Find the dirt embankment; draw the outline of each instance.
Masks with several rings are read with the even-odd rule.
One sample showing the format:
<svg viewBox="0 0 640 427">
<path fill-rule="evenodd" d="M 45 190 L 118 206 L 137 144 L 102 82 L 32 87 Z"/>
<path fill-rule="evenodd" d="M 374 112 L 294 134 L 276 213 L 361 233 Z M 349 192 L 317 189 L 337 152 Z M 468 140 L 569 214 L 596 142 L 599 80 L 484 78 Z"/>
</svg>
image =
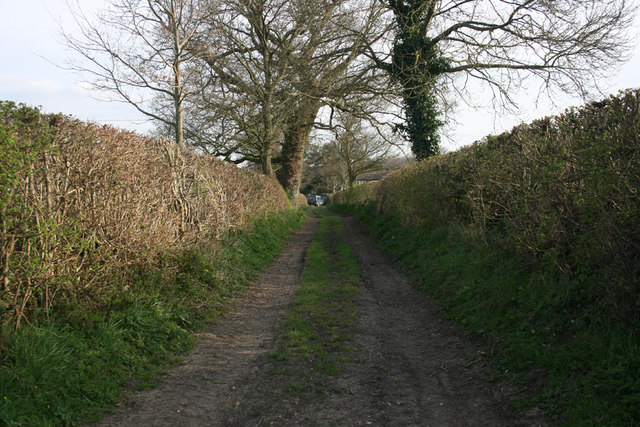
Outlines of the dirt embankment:
<svg viewBox="0 0 640 427">
<path fill-rule="evenodd" d="M 358 301 L 358 317 L 354 331 L 352 360 L 340 376 L 326 376 L 323 395 L 287 393 L 273 369 L 273 360 L 268 355 L 275 350 L 288 303 L 292 300 L 304 265 L 304 253 L 316 232 L 319 219 L 313 213 L 305 226 L 287 245 L 280 256 L 256 279 L 255 284 L 238 299 L 235 309 L 200 335 L 200 342 L 178 367 L 162 378 L 158 387 L 130 396 L 102 425 L 202 426 L 207 425 L 294 425 L 489 426 L 541 425 L 536 413 L 517 420 L 504 401 L 505 393 L 498 385 L 486 382 L 483 376 L 480 350 L 463 339 L 456 328 L 439 317 L 437 306 L 412 287 L 408 278 L 398 271 L 353 219 L 344 218 L 346 237 L 356 252 L 363 272 Z"/>
</svg>

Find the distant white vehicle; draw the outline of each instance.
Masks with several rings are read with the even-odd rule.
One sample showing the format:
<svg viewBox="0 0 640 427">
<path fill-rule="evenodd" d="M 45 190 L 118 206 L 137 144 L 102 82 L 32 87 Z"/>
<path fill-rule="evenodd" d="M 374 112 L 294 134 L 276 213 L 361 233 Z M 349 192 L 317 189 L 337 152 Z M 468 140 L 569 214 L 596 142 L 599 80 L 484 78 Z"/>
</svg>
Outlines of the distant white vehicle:
<svg viewBox="0 0 640 427">
<path fill-rule="evenodd" d="M 307 197 L 307 201 L 309 205 L 321 206 L 325 204 L 326 198 L 320 195 L 310 195 Z"/>
</svg>

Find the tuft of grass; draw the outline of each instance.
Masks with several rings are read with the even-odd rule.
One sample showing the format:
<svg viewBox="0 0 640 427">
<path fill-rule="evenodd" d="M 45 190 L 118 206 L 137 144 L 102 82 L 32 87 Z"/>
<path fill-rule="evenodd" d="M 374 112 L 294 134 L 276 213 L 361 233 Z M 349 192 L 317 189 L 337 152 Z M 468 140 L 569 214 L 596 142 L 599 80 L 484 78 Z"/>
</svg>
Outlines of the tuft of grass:
<svg viewBox="0 0 640 427">
<path fill-rule="evenodd" d="M 141 274 L 135 286 L 105 302 L 103 310 L 98 312 L 87 311 L 80 305 L 57 306 L 48 318 L 32 319 L 31 324 L 16 331 L 2 330 L 3 346 L 0 352 L 0 425 L 68 425 L 83 421 L 97 421 L 105 408 L 117 402 L 125 388 L 143 389 L 152 386 L 157 375 L 177 360 L 177 356 L 192 347 L 195 341 L 191 332 L 229 308 L 231 296 L 261 270 L 281 249 L 283 241 L 304 222 L 305 214 L 292 210 L 276 215 L 271 215 L 244 230 L 229 232 L 221 244 L 204 246 L 167 259 L 166 271 L 157 271 Z"/>
<path fill-rule="evenodd" d="M 586 291 L 589 278 L 569 277 L 555 270 L 524 262 L 518 253 L 502 250 L 499 244 L 487 245 L 476 239 L 470 230 L 454 226 L 411 228 L 405 227 L 397 220 L 385 218 L 372 206 L 343 206 L 333 208 L 345 214 L 357 215 L 360 221 L 419 282 L 424 291 L 438 299 L 447 315 L 463 325 L 470 335 L 483 338 L 492 352 L 495 378 L 514 382 L 523 391 L 521 400 L 513 404 L 520 407 L 540 407 L 559 425 L 594 425 L 623 426 L 640 424 L 640 343 L 633 331 L 606 314 Z"/>
<path fill-rule="evenodd" d="M 282 365 L 276 367 L 278 374 L 287 377 L 285 392 L 297 395 L 313 391 L 322 396 L 327 395 L 322 384 L 325 377 L 339 375 L 349 360 L 349 354 L 352 350 L 351 342 L 356 313 L 355 300 L 361 278 L 361 273 L 357 259 L 353 250 L 346 241 L 342 229 L 342 223 L 339 218 L 323 215 L 322 210 L 316 209 L 317 213 L 322 216 L 317 236 L 307 250 L 305 267 L 298 293 L 288 312 L 288 318 L 281 333 L 282 339 L 277 349 L 271 356 Z"/>
</svg>

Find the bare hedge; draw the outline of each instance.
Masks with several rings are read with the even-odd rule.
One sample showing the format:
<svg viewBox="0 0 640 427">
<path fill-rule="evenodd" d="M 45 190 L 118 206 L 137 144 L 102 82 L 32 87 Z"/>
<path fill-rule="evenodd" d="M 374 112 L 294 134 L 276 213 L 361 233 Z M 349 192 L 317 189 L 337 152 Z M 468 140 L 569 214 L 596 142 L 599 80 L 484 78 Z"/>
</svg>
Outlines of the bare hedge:
<svg viewBox="0 0 640 427">
<path fill-rule="evenodd" d="M 4 322 L 15 321 L 18 325 L 23 314 L 34 308 L 48 309 L 59 300 L 95 301 L 105 294 L 115 292 L 126 286 L 130 272 L 151 267 L 161 262 L 165 254 L 191 247 L 202 241 L 216 240 L 232 227 L 244 227 L 251 219 L 291 207 L 284 192 L 277 182 L 262 175 L 243 170 L 214 158 L 179 148 L 172 141 L 148 138 L 110 127 L 84 123 L 59 115 L 44 115 L 31 108 L 7 102 L 0 102 L 0 245 L 1 251 L 0 315 Z"/>
<path fill-rule="evenodd" d="M 480 142 L 456 152 L 433 158 L 390 174 L 373 188 L 357 188 L 353 193 L 340 196 L 348 203 L 375 202 L 381 213 L 401 219 L 406 225 L 417 226 L 423 224 L 446 225 L 454 223 L 473 228 L 487 241 L 495 242 L 498 235 L 503 244 L 518 250 L 527 258 L 536 262 L 549 262 L 593 291 L 595 299 L 603 301 L 626 323 L 640 326 L 640 90 L 629 90 L 608 99 L 514 128 L 511 132 L 489 137 Z"/>
</svg>

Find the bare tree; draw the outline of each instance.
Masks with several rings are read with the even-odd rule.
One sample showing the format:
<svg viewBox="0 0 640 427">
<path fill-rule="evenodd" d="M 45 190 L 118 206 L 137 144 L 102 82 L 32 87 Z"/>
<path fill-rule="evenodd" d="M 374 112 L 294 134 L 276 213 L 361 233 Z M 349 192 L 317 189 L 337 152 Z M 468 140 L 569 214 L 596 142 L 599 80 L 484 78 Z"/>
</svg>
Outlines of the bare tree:
<svg viewBox="0 0 640 427">
<path fill-rule="evenodd" d="M 335 129 L 335 138 L 330 141 L 328 147 L 344 178 L 344 182 L 349 189 L 355 184 L 357 176 L 363 173 L 380 170 L 392 147 L 372 132 L 365 129 L 362 120 L 348 115 L 340 115 L 339 124 Z"/>
<path fill-rule="evenodd" d="M 305 167 L 303 173 L 303 192 L 307 193 L 311 191 L 322 193 L 328 192 L 332 193 L 340 189 L 353 187 L 359 174 L 368 172 L 393 170 L 408 164 L 406 159 L 402 159 L 395 149 L 396 145 L 378 134 L 375 128 L 370 125 L 368 118 L 361 118 L 345 113 L 340 113 L 334 119 L 330 131 L 314 132 L 305 154 Z"/>
<path fill-rule="evenodd" d="M 605 72 L 626 59 L 631 38 L 626 32 L 632 22 L 634 7 L 628 0 L 381 0 L 394 16 L 395 26 L 393 47 L 390 51 L 370 49 L 372 59 L 382 68 L 387 70 L 394 81 L 402 87 L 407 121 L 404 129 L 414 144 L 414 152 L 420 159 L 438 153 L 437 130 L 441 123 L 438 117 L 438 104 L 443 98 L 442 87 L 450 88 L 462 99 L 469 98 L 465 83 L 471 80 L 482 81 L 492 89 L 495 101 L 502 105 L 516 104 L 513 95 L 526 79 L 536 76 L 542 84 L 542 89 L 577 93 L 585 97 L 597 86 Z"/>
<path fill-rule="evenodd" d="M 82 56 L 85 61 L 71 66 L 76 70 L 90 74 L 93 88 L 114 93 L 122 100 L 129 103 L 145 115 L 171 127 L 174 131 L 177 144 L 184 145 L 184 115 L 183 106 L 186 95 L 185 88 L 189 79 L 189 73 L 185 71 L 185 65 L 194 57 L 188 48 L 205 18 L 202 14 L 198 0 L 107 0 L 108 8 L 102 11 L 95 17 L 87 16 L 77 3 L 69 4 L 80 29 L 80 35 L 76 36 L 63 32 L 67 45 Z"/>
<path fill-rule="evenodd" d="M 334 157 L 329 155 L 328 145 L 323 143 L 312 136 L 305 152 L 305 167 L 303 170 L 303 176 L 301 186 L 301 192 L 305 194 L 317 194 L 330 193 L 334 187 L 342 185 L 342 181 L 337 164 Z"/>
<path fill-rule="evenodd" d="M 229 0 L 209 4 L 210 11 L 215 9 L 205 31 L 201 32 L 198 44 L 192 48 L 204 65 L 201 69 L 199 108 L 193 108 L 192 117 L 195 123 L 203 124 L 188 133 L 207 151 L 237 163 L 247 161 L 259 163 L 264 174 L 275 175 L 272 164 L 274 151 L 281 140 L 283 124 L 287 113 L 286 106 L 291 94 L 284 89 L 283 82 L 290 74 L 289 55 L 291 51 L 290 42 L 298 33 L 293 22 L 288 22 L 284 16 L 289 2 L 278 0 L 265 1 L 243 0 Z"/>
<path fill-rule="evenodd" d="M 279 180 L 291 195 L 299 192 L 304 152 L 312 130 L 318 123 L 318 113 L 323 106 L 353 110 L 364 110 L 354 97 L 365 93 L 371 98 L 371 87 L 378 86 L 386 87 L 382 72 L 363 56 L 367 46 L 374 43 L 381 33 L 376 26 L 383 10 L 376 1 L 282 0 L 227 0 L 219 10 L 216 24 L 212 26 L 209 36 L 202 40 L 197 49 L 201 58 L 209 65 L 211 72 L 210 80 L 216 84 L 217 96 L 213 97 L 217 111 L 235 102 L 251 114 L 241 114 L 242 121 L 233 119 L 237 128 L 249 145 L 262 156 L 263 172 L 269 173 L 270 154 L 277 150 L 280 154 Z M 233 150 L 246 149 L 246 145 L 232 144 Z M 252 136 L 250 132 L 260 131 Z"/>
<path fill-rule="evenodd" d="M 326 1 L 304 3 L 303 16 L 308 16 L 312 10 L 321 18 L 312 28 L 321 28 L 318 32 L 309 36 L 295 58 L 296 72 L 290 83 L 292 88 L 299 94 L 293 105 L 294 111 L 284 131 L 282 150 L 282 165 L 281 182 L 290 194 L 297 192 L 300 185 L 304 151 L 312 129 L 317 123 L 318 114 L 323 105 L 354 113 L 365 112 L 363 106 L 368 99 L 386 93 L 386 86 L 378 69 L 369 61 L 365 61 L 364 55 L 369 45 L 374 44 L 384 34 L 377 25 L 380 21 L 382 12 L 377 2 L 355 1 L 336 2 Z"/>
</svg>

